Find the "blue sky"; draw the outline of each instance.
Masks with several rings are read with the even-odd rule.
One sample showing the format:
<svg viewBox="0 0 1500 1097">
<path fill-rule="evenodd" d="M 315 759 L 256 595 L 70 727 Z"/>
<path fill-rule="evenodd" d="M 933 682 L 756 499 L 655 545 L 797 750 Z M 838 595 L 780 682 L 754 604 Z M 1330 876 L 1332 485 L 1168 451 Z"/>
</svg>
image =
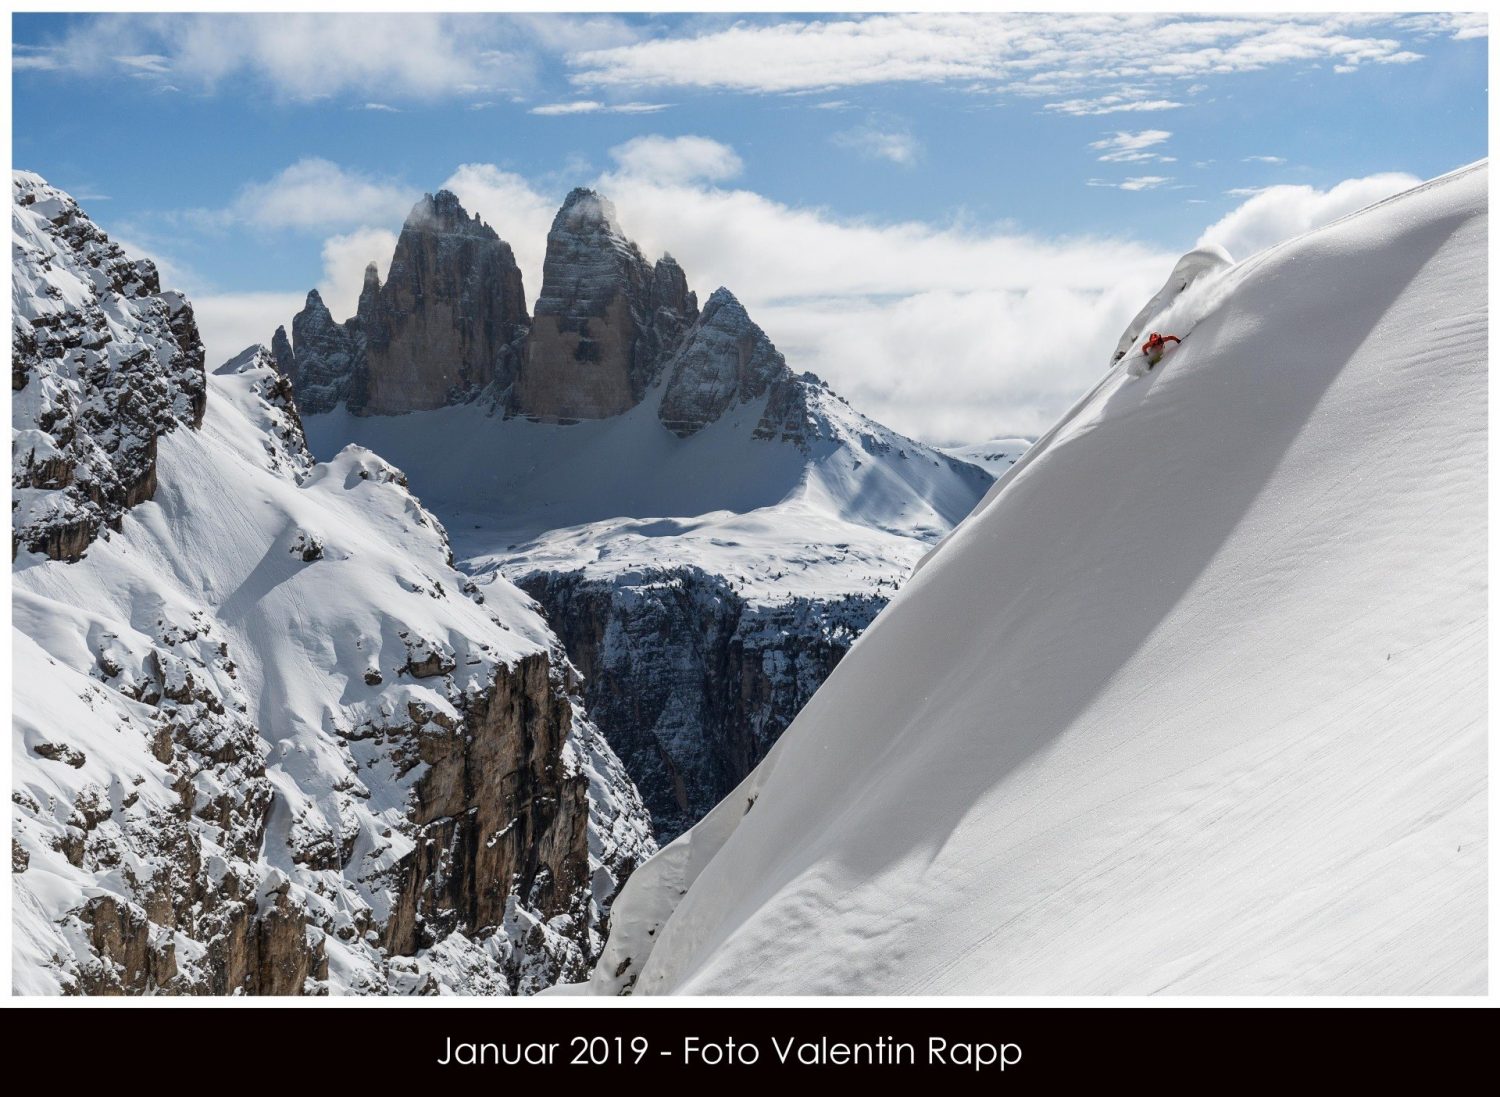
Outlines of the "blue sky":
<svg viewBox="0 0 1500 1097">
<path fill-rule="evenodd" d="M 1487 33 L 1484 21 L 1462 16 L 751 16 L 14 16 L 14 162 L 73 192 L 108 231 L 154 259 L 197 303 L 212 354 L 225 356 L 283 322 L 312 285 L 347 309 L 365 260 L 388 260 L 389 238 L 418 194 L 449 184 L 516 246 L 532 297 L 548 213 L 572 184 L 603 185 L 646 251 L 673 250 L 703 297 L 721 281 L 735 290 L 796 366 L 820 371 L 860 406 L 900 428 L 940 442 L 1041 429 L 1098 366 L 1097 356 L 1170 266 L 1212 226 L 1231 250 L 1258 247 L 1397 188 L 1487 155 Z"/>
</svg>

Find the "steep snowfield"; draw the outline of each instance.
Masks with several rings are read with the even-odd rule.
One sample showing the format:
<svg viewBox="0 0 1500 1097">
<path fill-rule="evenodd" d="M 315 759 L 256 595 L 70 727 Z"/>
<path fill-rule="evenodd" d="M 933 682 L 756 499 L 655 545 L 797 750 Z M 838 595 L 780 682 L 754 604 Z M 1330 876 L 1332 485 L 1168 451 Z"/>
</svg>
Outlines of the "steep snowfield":
<svg viewBox="0 0 1500 1097">
<path fill-rule="evenodd" d="M 1171 305 L 1184 344 L 1142 379 L 1117 368 L 1011 470 L 872 624 L 756 771 L 703 821 L 634 874 L 614 909 L 612 935 L 591 989 L 656 993 L 1480 993 L 1486 986 L 1485 510 L 1487 165 L 1481 162 L 1217 273 L 1217 291 Z"/>
<path fill-rule="evenodd" d="M 478 403 L 398 416 L 355 417 L 340 411 L 307 418 L 306 429 L 314 453 L 328 453 L 351 441 L 383 454 L 404 470 L 427 504 L 444 517 L 458 557 L 475 572 L 512 575 L 586 568 L 591 576 L 606 577 L 663 566 L 692 565 L 727 578 L 750 600 L 771 601 L 795 595 L 833 597 L 899 583 L 931 544 L 963 519 L 989 477 L 869 420 L 824 388 L 810 395 L 818 432 L 806 451 L 788 442 L 753 439 L 766 399 L 740 404 L 688 439 L 662 428 L 656 409 L 663 395 L 660 385 L 640 404 L 618 416 L 563 426 L 503 417 Z"/>
</svg>

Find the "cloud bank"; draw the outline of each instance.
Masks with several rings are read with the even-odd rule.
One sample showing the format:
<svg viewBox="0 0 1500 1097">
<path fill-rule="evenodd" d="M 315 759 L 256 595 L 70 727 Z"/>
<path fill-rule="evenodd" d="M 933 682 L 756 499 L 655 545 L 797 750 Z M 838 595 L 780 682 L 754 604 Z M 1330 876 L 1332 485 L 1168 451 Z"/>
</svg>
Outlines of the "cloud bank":
<svg viewBox="0 0 1500 1097">
<path fill-rule="evenodd" d="M 734 148 L 709 138 L 650 135 L 612 148 L 613 167 L 587 182 L 613 198 L 625 230 L 651 259 L 668 250 L 681 261 L 701 299 L 721 284 L 735 292 L 796 369 L 817 372 L 863 411 L 909 434 L 940 443 L 1039 433 L 1105 368 L 1118 333 L 1170 269 L 1177 255 L 1128 239 L 1039 237 L 1003 225 L 864 220 L 780 202 L 732 184 L 744 167 Z M 1416 183 L 1410 175 L 1388 174 L 1345 181 L 1326 190 L 1297 185 L 1261 190 L 1204 232 L 1201 241 L 1224 244 L 1238 259 Z M 493 164 L 462 164 L 444 183 L 513 245 L 531 299 L 539 291 L 545 236 L 561 197 Z M 366 262 L 388 263 L 407 196 L 404 188 L 354 176 L 361 206 L 384 220 L 331 235 L 323 242 L 320 290 L 336 317 L 352 315 Z M 194 294 L 211 358 L 226 358 L 250 341 L 263 341 L 301 305 L 301 294 Z M 251 186 L 237 200 L 247 214 L 301 232 L 305 219 L 256 200 L 263 189 Z M 315 170 L 303 162 L 274 177 L 296 180 Z"/>
</svg>

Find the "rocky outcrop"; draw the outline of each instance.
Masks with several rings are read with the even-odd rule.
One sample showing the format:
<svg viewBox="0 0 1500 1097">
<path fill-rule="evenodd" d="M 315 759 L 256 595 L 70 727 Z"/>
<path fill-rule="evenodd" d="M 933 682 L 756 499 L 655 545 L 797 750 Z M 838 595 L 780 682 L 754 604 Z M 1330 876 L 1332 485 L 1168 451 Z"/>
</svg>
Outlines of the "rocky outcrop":
<svg viewBox="0 0 1500 1097">
<path fill-rule="evenodd" d="M 356 316 L 342 324 L 335 322 L 315 290 L 294 321 L 290 347 L 272 340 L 278 365 L 292 380 L 305 414 L 324 413 L 343 403 L 355 415 L 397 414 L 471 400 L 492 385 L 502 392 L 512 383 L 529 322 L 521 276 L 510 246 L 479 218 L 468 214 L 450 191 L 422 197 L 404 223 L 384 285 L 373 262 L 367 269 Z"/>
<path fill-rule="evenodd" d="M 816 377 L 797 378 L 764 332 L 753 322 L 733 294 L 721 287 L 711 297 L 666 368 L 667 378 L 658 414 L 663 425 L 680 437 L 689 437 L 718 419 L 734 405 L 768 397 L 765 411 L 755 430 L 755 438 L 805 441 L 807 412 L 803 383 L 818 384 Z"/>
<path fill-rule="evenodd" d="M 273 351 L 278 366 L 290 379 L 300 407 L 306 415 L 330 411 L 341 403 L 362 404 L 367 386 L 365 344 L 357 325 L 346 325 L 336 322 L 316 289 L 308 293 L 304 307 L 293 319 L 290 353 L 273 340 Z"/>
<path fill-rule="evenodd" d="M 196 676 L 165 648 L 147 661 L 161 679 L 121 678 L 123 693 L 155 707 L 154 752 L 173 775 L 182 799 L 164 811 L 148 811 L 129 796 L 117 810 L 105 788 L 79 794 L 57 848 L 77 870 L 119 874 L 129 894 L 103 894 L 84 900 L 61 923 L 83 947 L 71 961 L 58 956 L 64 988 L 79 994 L 322 994 L 329 989 L 327 942 L 338 941 L 341 953 L 369 951 L 385 979 L 345 990 L 435 992 L 453 982 L 443 954 L 474 950 L 484 957 L 484 980 L 467 988 L 490 993 L 528 992 L 586 975 L 599 947 L 609 898 L 649 848 L 631 848 L 591 829 L 590 770 L 572 736 L 576 715 L 557 667 L 545 653 L 499 668 L 491 688 L 470 698 L 457 720 L 420 707 L 373 736 L 355 728 L 347 741 L 409 771 L 422 765 L 399 829 L 410 852 L 361 882 L 379 903 L 319 902 L 263 859 L 274 794 L 265 774 L 260 735 L 211 675 Z M 330 877 L 322 889 L 336 895 L 333 879 L 360 879 L 363 861 L 352 842 L 327 842 L 315 830 L 292 828 L 290 858 Z M 35 833 L 43 807 L 21 795 L 22 831 Z M 594 895 L 595 866 L 609 882 L 608 893 Z"/>
<path fill-rule="evenodd" d="M 21 547 L 57 560 L 76 561 L 105 528 L 118 530 L 125 510 L 153 497 L 157 488 L 157 439 L 178 426 L 198 427 L 205 407 L 204 354 L 190 305 L 180 294 L 162 290 L 155 266 L 148 260 L 133 260 L 94 225 L 70 197 L 30 172 L 13 173 L 12 405 L 13 409 L 13 557 Z"/>
<path fill-rule="evenodd" d="M 509 245 L 477 217 L 469 215 L 450 191 L 440 191 L 417 202 L 403 226 L 384 285 L 380 285 L 373 266 L 367 270 L 357 320 L 366 345 L 366 392 L 350 409 L 362 414 L 395 414 L 469 400 L 492 384 L 506 388 L 514 378 L 519 346 L 529 324 L 521 274 Z"/>
<path fill-rule="evenodd" d="M 664 360 L 677 346 L 684 330 L 697 316 L 697 304 L 679 265 L 668 255 L 653 267 L 620 229 L 612 202 L 593 191 L 579 188 L 569 193 L 549 232 L 541 293 L 537 301 L 535 319 L 508 406 L 512 412 L 548 422 L 608 418 L 635 406 L 658 375 Z"/>
<path fill-rule="evenodd" d="M 821 600 L 794 597 L 770 606 L 747 603 L 724 578 L 695 568 L 677 568 L 608 579 L 591 578 L 584 572 L 537 574 L 519 584 L 539 601 L 584 678 L 584 695 L 591 715 L 623 761 L 650 811 L 658 841 L 664 844 L 692 825 L 748 775 L 887 601 L 876 593 Z"/>
</svg>

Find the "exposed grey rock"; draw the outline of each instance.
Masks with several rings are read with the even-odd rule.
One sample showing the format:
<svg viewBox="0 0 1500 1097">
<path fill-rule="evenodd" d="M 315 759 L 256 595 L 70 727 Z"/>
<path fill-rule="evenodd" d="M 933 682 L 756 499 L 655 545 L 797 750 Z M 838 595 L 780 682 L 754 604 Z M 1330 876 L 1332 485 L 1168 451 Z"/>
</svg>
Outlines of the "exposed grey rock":
<svg viewBox="0 0 1500 1097">
<path fill-rule="evenodd" d="M 529 321 L 521 275 L 510 246 L 476 216 L 469 215 L 450 191 L 425 196 L 414 206 L 400 233 L 386 282 L 382 286 L 374 262 L 367 267 L 356 316 L 341 324 L 334 321 L 315 290 L 294 321 L 290 355 L 283 353 L 273 340 L 279 368 L 291 378 L 304 414 L 318 414 L 343 404 L 355 415 L 397 414 L 471 400 L 491 386 L 501 392 L 512 383 Z"/>
<path fill-rule="evenodd" d="M 658 375 L 665 357 L 675 349 L 684 328 L 696 318 L 697 303 L 678 264 L 667 256 L 653 267 L 620 229 L 612 202 L 593 191 L 580 188 L 571 192 L 555 218 L 549 233 L 541 293 L 536 304 L 536 315 L 509 406 L 513 412 L 548 421 L 608 418 L 635 406 Z"/>
<path fill-rule="evenodd" d="M 13 555 L 22 547 L 60 560 L 77 560 L 105 527 L 118 530 L 125 510 L 155 495 L 157 438 L 179 426 L 198 427 L 205 408 L 204 354 L 190 304 L 179 294 L 161 289 L 156 268 L 149 260 L 132 260 L 87 217 L 72 198 L 30 172 L 13 175 Z"/>
<path fill-rule="evenodd" d="M 289 373 L 300 409 L 307 415 L 330 411 L 341 403 L 362 404 L 366 390 L 364 341 L 357 330 L 335 321 L 316 289 L 308 293 L 303 310 L 294 317 L 292 324 L 293 365 Z M 273 347 L 278 367 L 286 372 L 283 355 L 276 352 Z"/>
<path fill-rule="evenodd" d="M 584 677 L 584 696 L 591 715 L 628 770 L 650 811 L 658 841 L 664 844 L 692 825 L 748 775 L 887 601 L 877 594 L 818 599 L 794 598 L 773 606 L 748 604 L 723 577 L 684 567 L 612 579 L 592 578 L 583 572 L 537 573 L 519 584 L 538 601 Z"/>
<path fill-rule="evenodd" d="M 521 275 L 510 246 L 476 216 L 470 216 L 450 191 L 425 196 L 415 205 L 400 234 L 385 284 L 380 286 L 373 265 L 367 269 L 357 318 L 366 343 L 367 388 L 360 406 L 350 408 L 366 414 L 391 414 L 434 408 L 471 399 L 492 383 L 503 389 L 513 381 L 520 343 L 529 324 Z"/>
<path fill-rule="evenodd" d="M 802 436 L 797 416 L 805 410 L 805 401 L 798 401 L 798 380 L 764 332 L 753 322 L 734 295 L 721 286 L 711 297 L 666 368 L 668 378 L 658 414 L 663 425 L 680 437 L 688 437 L 719 418 L 734 405 L 758 399 L 779 388 L 756 432 L 756 437 Z"/>
</svg>

